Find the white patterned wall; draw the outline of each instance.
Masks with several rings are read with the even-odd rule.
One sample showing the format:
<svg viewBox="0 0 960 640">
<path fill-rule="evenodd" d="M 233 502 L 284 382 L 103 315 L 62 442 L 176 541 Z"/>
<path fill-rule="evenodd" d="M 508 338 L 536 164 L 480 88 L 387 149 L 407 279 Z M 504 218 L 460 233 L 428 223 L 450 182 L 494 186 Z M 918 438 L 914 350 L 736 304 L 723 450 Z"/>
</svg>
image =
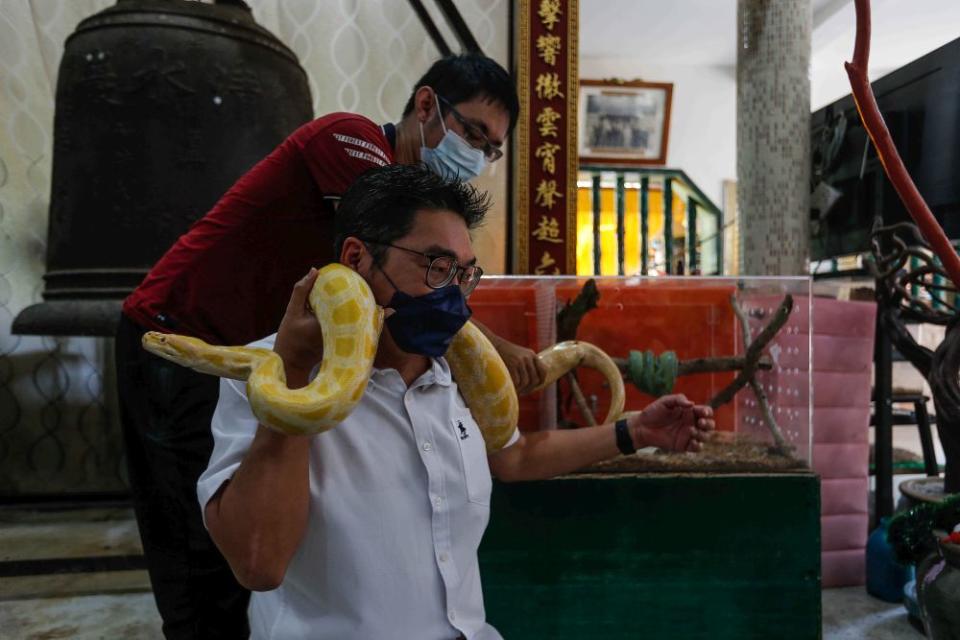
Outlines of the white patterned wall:
<svg viewBox="0 0 960 640">
<path fill-rule="evenodd" d="M 0 494 L 69 490 L 104 490 L 122 487 L 116 428 L 105 405 L 103 378 L 106 342 L 94 339 L 11 336 L 10 326 L 14 316 L 25 306 L 40 300 L 44 267 L 51 166 L 53 105 L 57 68 L 64 40 L 82 18 L 110 4 L 107 0 L 75 0 L 70 2 L 7 0 L 0 2 Z"/>
<path fill-rule="evenodd" d="M 360 113 L 380 123 L 397 121 L 416 81 L 438 57 L 439 53 L 406 0 L 248 0 L 258 21 L 294 50 L 308 74 L 315 114 L 344 110 Z M 488 273 L 503 273 L 506 265 L 506 233 L 507 161 L 504 157 L 495 168 L 474 182 L 478 187 L 491 192 L 495 203 L 485 225 L 474 234 L 474 243 L 479 259 Z M 509 70 L 508 49 L 508 13 L 510 0 L 458 0 L 455 4 L 484 52 Z M 453 50 L 461 48 L 432 0 L 425 0 L 424 4 Z"/>
<path fill-rule="evenodd" d="M 22 308 L 41 300 L 50 186 L 54 90 L 64 41 L 80 20 L 114 3 L 110 0 L 0 0 L 0 494 L 122 489 L 123 483 L 116 418 L 111 396 L 112 354 L 110 339 L 22 337 L 10 334 L 11 321 Z M 343 110 L 359 112 L 379 122 L 397 121 L 413 83 L 439 55 L 406 0 L 251 0 L 255 18 L 294 50 L 309 76 L 315 114 Z M 484 51 L 508 68 L 508 0 L 458 0 L 456 4 Z M 478 255 L 489 272 L 503 272 L 506 253 L 506 183 L 505 160 L 493 175 L 482 176 L 477 185 L 491 191 L 496 204 L 485 226 L 474 236 Z M 440 25 L 453 49 L 459 49 L 448 27 Z M 436 22 L 443 20 L 427 1 Z"/>
</svg>

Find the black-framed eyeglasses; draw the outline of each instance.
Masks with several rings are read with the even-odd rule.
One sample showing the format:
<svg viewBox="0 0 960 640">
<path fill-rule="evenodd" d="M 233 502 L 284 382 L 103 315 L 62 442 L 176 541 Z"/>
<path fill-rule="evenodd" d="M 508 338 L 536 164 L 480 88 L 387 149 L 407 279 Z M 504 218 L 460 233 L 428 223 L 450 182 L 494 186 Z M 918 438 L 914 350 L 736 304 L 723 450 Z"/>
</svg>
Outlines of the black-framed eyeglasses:
<svg viewBox="0 0 960 640">
<path fill-rule="evenodd" d="M 478 126 L 468 120 L 454 107 L 452 103 L 442 96 L 436 94 L 438 98 L 450 111 L 459 124 L 463 127 L 466 135 L 465 138 L 470 145 L 482 151 L 484 155 L 489 162 L 494 162 L 500 159 L 503 155 L 503 151 L 499 148 L 491 143 L 489 139 Z"/>
<path fill-rule="evenodd" d="M 483 269 L 476 265 L 461 266 L 453 256 L 445 255 L 431 254 L 384 242 L 362 239 L 361 242 L 402 250 L 428 259 L 429 263 L 426 268 L 425 279 L 427 286 L 433 289 L 440 289 L 449 285 L 456 279 L 463 295 L 468 296 L 477 286 L 483 274 Z"/>
</svg>

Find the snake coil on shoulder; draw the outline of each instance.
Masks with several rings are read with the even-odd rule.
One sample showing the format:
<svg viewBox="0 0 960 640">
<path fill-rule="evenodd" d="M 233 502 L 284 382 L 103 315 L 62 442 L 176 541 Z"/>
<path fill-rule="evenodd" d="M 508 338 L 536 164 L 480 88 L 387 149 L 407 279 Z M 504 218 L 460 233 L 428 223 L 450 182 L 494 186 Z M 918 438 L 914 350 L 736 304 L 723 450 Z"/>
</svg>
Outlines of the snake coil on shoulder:
<svg viewBox="0 0 960 640">
<path fill-rule="evenodd" d="M 320 270 L 309 296 L 309 302 L 322 329 L 324 353 L 318 374 L 307 386 L 293 390 L 287 387 L 282 359 L 274 351 L 262 348 L 209 345 L 198 338 L 147 331 L 142 340 L 144 348 L 156 355 L 207 374 L 245 381 L 251 409 L 260 422 L 270 428 L 286 434 L 305 435 L 320 433 L 336 426 L 348 416 L 362 397 L 372 369 L 384 316 L 366 282 L 356 273 L 343 265 L 332 264 Z M 445 357 L 466 403 L 482 432 L 488 452 L 504 447 L 517 427 L 518 405 L 517 394 L 504 363 L 490 342 L 476 326 L 468 322 L 455 337 Z M 611 402 L 606 421 L 619 418 L 624 406 L 624 389 L 622 377 L 615 363 L 599 348 L 583 341 L 565 341 L 538 353 L 548 375 L 539 388 L 544 388 L 578 365 L 597 368 L 607 379 L 611 392 Z"/>
</svg>

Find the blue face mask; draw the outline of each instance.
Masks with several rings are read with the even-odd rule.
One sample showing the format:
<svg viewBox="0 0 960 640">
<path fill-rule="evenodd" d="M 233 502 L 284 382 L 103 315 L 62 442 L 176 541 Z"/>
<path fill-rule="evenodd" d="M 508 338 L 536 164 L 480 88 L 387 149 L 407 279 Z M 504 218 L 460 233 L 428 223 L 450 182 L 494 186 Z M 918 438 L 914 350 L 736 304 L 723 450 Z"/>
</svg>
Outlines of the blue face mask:
<svg viewBox="0 0 960 640">
<path fill-rule="evenodd" d="M 448 181 L 469 181 L 480 175 L 486 167 L 486 159 L 482 150 L 472 147 L 465 139 L 445 127 L 440 109 L 439 101 L 435 93 L 435 99 L 437 106 L 437 113 L 444 131 L 444 135 L 439 144 L 433 149 L 426 147 L 423 131 L 423 123 L 420 123 L 421 146 L 420 151 L 421 162 L 437 175 Z"/>
<path fill-rule="evenodd" d="M 458 285 L 452 284 L 421 296 L 411 296 L 397 289 L 388 306 L 396 311 L 385 321 L 393 339 L 401 350 L 410 353 L 439 358 L 445 354 L 454 336 L 463 326 L 472 314 Z"/>
</svg>

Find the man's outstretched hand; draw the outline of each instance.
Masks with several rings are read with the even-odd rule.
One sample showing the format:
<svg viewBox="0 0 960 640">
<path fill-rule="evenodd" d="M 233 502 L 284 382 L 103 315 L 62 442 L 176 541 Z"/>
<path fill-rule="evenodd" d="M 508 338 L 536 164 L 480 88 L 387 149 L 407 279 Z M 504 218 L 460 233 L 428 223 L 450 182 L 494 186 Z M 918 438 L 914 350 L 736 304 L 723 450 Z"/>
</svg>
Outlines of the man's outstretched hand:
<svg viewBox="0 0 960 640">
<path fill-rule="evenodd" d="M 667 451 L 686 452 L 697 452 L 702 449 L 703 443 L 715 426 L 712 407 L 702 405 L 696 405 L 682 394 L 662 396 L 646 407 L 643 411 L 630 416 L 628 425 L 635 444 L 638 448 L 654 446 Z"/>
</svg>

